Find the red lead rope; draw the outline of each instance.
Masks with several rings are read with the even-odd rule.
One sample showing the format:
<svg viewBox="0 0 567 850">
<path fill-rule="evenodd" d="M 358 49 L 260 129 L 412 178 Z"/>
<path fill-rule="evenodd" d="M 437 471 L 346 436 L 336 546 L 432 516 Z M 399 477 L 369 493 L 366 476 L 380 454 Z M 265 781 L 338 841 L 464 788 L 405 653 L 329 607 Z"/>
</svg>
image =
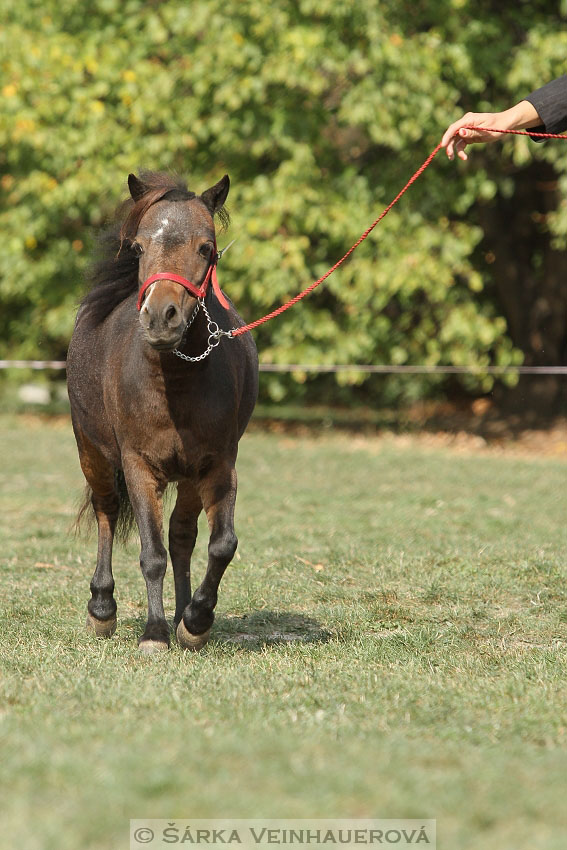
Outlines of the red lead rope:
<svg viewBox="0 0 567 850">
<path fill-rule="evenodd" d="M 235 337 L 250 331 L 264 323 L 278 316 L 304 298 L 332 274 L 355 250 L 370 234 L 376 226 L 388 213 L 417 179 L 423 174 L 443 146 L 438 144 L 411 177 L 402 189 L 377 218 L 351 247 L 342 258 L 335 263 L 325 274 L 287 302 L 263 317 L 243 326 L 232 330 L 230 336 Z M 505 134 L 524 135 L 532 137 L 547 139 L 562 139 L 567 140 L 567 135 L 531 132 L 514 130 L 497 130 L 470 126 L 462 129 L 481 130 Z"/>
</svg>

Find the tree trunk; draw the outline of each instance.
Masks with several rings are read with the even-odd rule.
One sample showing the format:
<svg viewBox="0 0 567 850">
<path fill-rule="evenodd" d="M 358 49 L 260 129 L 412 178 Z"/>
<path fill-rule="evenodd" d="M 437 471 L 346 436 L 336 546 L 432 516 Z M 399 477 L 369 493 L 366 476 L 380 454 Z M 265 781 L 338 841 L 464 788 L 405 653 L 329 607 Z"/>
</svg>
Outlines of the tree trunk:
<svg viewBox="0 0 567 850">
<path fill-rule="evenodd" d="M 479 207 L 479 219 L 486 235 L 482 244 L 486 258 L 491 264 L 497 301 L 508 323 L 509 332 L 514 344 L 525 353 L 524 365 L 535 366 L 567 365 L 567 252 L 553 249 L 546 221 L 547 215 L 556 209 L 559 199 L 556 173 L 549 163 L 537 161 L 515 175 L 515 193 L 510 199 L 498 196 L 494 203 Z M 567 376 L 545 376 L 527 375 L 521 377 L 517 387 L 499 390 L 500 401 L 507 407 L 537 416 L 550 416 L 559 411 L 566 400 Z"/>
</svg>

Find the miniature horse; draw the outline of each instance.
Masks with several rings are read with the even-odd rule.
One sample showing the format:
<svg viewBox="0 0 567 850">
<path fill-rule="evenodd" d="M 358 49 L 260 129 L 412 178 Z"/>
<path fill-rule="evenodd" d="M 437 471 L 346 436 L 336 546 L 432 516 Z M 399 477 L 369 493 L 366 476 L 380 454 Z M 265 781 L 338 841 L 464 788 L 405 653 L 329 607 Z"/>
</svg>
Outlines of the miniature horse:
<svg viewBox="0 0 567 850">
<path fill-rule="evenodd" d="M 114 533 L 131 515 L 135 518 L 141 541 L 140 565 L 147 587 L 148 619 L 138 647 L 148 654 L 169 648 L 170 632 L 163 608 L 163 584 L 167 559 L 162 526 L 162 496 L 168 483 L 177 482 L 177 496 L 169 526 L 169 549 L 173 569 L 176 604 L 174 621 L 178 642 L 186 649 L 200 650 L 209 639 L 220 581 L 235 552 L 234 512 L 237 484 L 235 465 L 238 443 L 251 416 L 257 396 L 258 368 L 256 348 L 249 333 L 227 340 L 217 332 L 244 324 L 232 304 L 221 294 L 216 277 L 217 251 L 213 218 L 228 219 L 224 206 L 229 188 L 228 175 L 198 197 L 177 180 L 163 174 L 149 173 L 127 178 L 131 196 L 120 209 L 122 216 L 102 240 L 103 253 L 93 268 L 93 286 L 81 303 L 68 353 L 67 372 L 73 426 L 81 464 L 88 486 L 84 510 L 92 504 L 98 527 L 98 553 L 88 606 L 87 627 L 97 636 L 111 637 L 116 628 L 112 551 Z M 197 519 L 204 508 L 210 532 L 207 571 L 201 584 L 191 596 L 190 562 L 197 535 Z"/>
</svg>

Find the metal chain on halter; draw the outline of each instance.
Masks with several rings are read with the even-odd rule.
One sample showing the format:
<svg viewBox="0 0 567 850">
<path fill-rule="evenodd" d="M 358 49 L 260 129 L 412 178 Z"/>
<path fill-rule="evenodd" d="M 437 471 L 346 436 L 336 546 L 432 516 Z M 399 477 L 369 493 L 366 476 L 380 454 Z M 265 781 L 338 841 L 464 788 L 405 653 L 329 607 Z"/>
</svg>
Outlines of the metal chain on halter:
<svg viewBox="0 0 567 850">
<path fill-rule="evenodd" d="M 192 324 L 196 317 L 199 309 L 202 309 L 207 319 L 207 329 L 209 333 L 207 349 L 200 355 L 193 357 L 185 354 L 177 349 L 173 349 L 173 353 L 185 361 L 190 362 L 198 362 L 204 360 L 210 353 L 213 349 L 219 345 L 221 337 L 224 336 L 231 338 L 234 331 L 225 331 L 219 328 L 218 324 L 211 318 L 203 299 L 199 297 L 194 311 L 185 329 L 184 335 Z"/>
</svg>

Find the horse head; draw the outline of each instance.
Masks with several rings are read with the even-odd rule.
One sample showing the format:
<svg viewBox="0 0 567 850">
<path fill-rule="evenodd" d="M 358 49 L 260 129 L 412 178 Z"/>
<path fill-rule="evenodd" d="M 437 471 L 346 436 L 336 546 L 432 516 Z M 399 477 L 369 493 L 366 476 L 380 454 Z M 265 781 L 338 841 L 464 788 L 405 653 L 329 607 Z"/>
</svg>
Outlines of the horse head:
<svg viewBox="0 0 567 850">
<path fill-rule="evenodd" d="M 218 288 L 216 273 L 217 251 L 213 216 L 222 208 L 228 194 L 230 182 L 227 175 L 199 196 L 180 188 L 170 188 L 166 192 L 157 190 L 131 173 L 128 182 L 136 213 L 130 216 L 130 223 L 135 222 L 135 231 L 128 237 L 132 248 L 139 258 L 139 276 L 140 288 L 138 300 L 139 318 L 146 340 L 154 349 L 162 351 L 174 350 L 181 343 L 185 329 L 192 316 L 199 297 L 204 297 L 211 280 L 221 303 L 228 306 Z"/>
</svg>

